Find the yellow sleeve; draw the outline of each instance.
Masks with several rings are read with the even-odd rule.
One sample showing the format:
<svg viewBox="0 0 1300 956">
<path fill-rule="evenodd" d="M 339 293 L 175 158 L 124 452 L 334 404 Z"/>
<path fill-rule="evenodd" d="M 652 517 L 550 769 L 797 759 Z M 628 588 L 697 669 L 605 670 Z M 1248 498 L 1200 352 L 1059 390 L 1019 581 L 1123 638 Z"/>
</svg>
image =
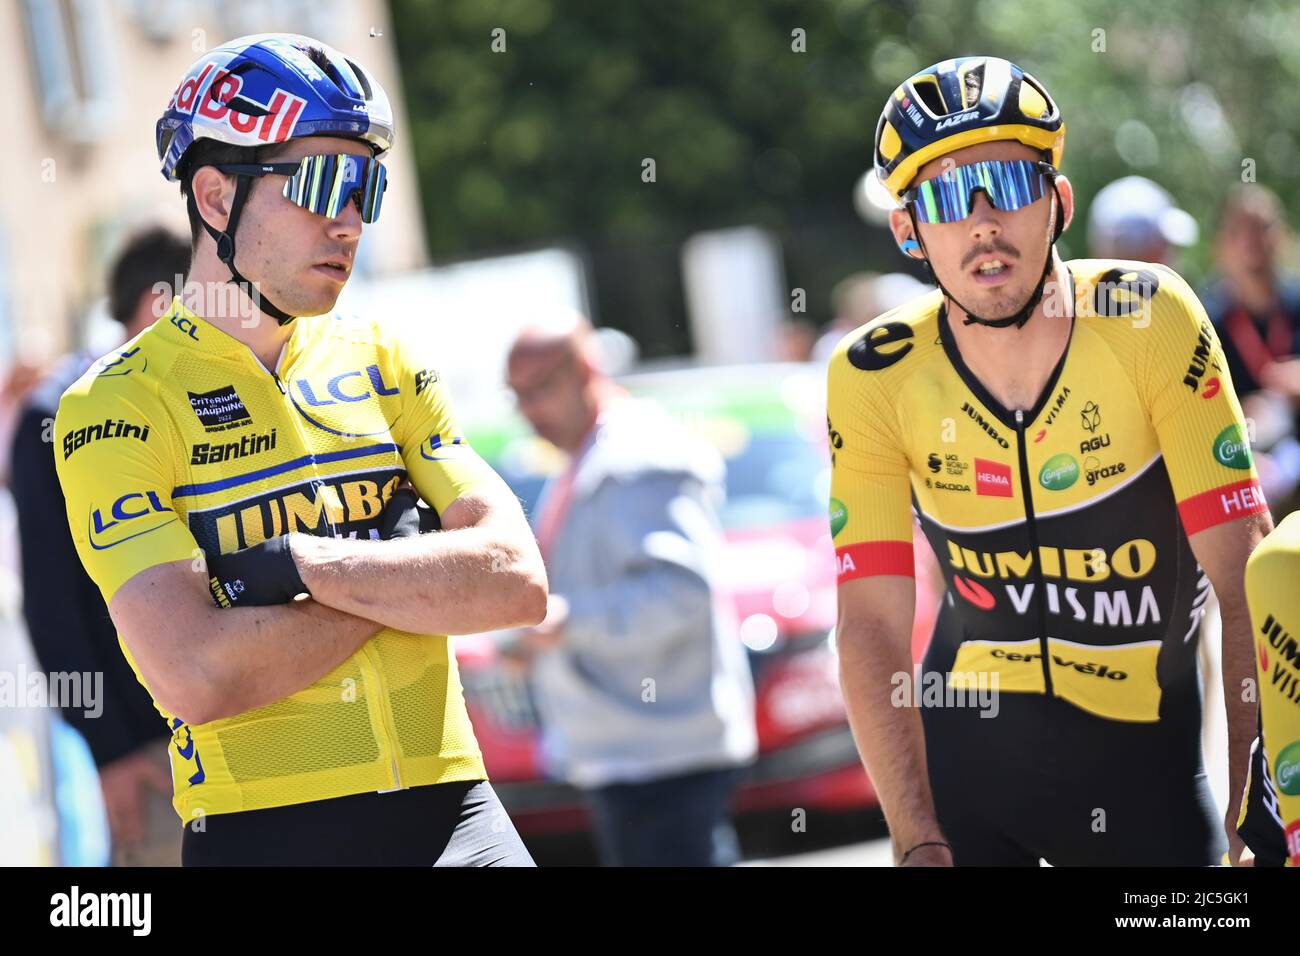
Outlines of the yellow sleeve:
<svg viewBox="0 0 1300 956">
<path fill-rule="evenodd" d="M 487 484 L 500 482 L 494 471 L 472 449 L 455 421 L 445 383 L 432 363 L 420 357 L 418 352 L 398 341 L 389 343 L 389 356 L 398 380 L 402 403 L 398 441 L 409 478 L 422 498 L 441 513 L 457 499 Z"/>
<path fill-rule="evenodd" d="M 875 575 L 914 575 L 909 465 L 898 431 L 897 417 L 886 398 L 880 372 L 856 367 L 850 359 L 849 348 L 864 333 L 860 330 L 842 341 L 831 359 L 828 375 L 828 428 L 832 459 L 830 520 L 840 582 Z"/>
<path fill-rule="evenodd" d="M 56 417 L 54 438 L 57 475 L 63 491 L 72 537 L 82 563 L 108 603 L 123 583 L 150 567 L 183 559 L 192 560 L 200 547 L 172 507 L 174 460 L 165 419 L 150 416 L 138 402 L 108 387 L 95 388 L 84 379 L 63 395 Z"/>
<path fill-rule="evenodd" d="M 1254 552 L 1246 568 L 1246 590 L 1255 639 L 1262 737 L 1285 836 L 1286 853 L 1292 866 L 1300 866 L 1300 586 L 1300 513 L 1292 513 Z"/>
<path fill-rule="evenodd" d="M 1245 421 L 1231 381 L 1218 337 L 1199 300 L 1181 277 L 1164 267 L 1158 269 L 1159 288 L 1153 296 L 1149 327 L 1136 327 L 1132 334 L 1144 337 L 1146 347 L 1137 353 L 1146 357 L 1137 373 L 1157 435 L 1186 533 L 1190 535 L 1224 522 L 1268 511 L 1252 458 Z"/>
</svg>

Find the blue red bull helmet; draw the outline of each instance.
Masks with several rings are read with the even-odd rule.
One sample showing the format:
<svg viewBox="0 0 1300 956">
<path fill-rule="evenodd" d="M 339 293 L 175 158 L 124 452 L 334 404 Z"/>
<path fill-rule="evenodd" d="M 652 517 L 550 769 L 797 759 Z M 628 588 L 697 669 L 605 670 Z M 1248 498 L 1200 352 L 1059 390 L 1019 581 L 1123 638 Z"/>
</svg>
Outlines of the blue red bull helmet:
<svg viewBox="0 0 1300 956">
<path fill-rule="evenodd" d="M 171 182 L 182 179 L 185 154 L 199 139 L 208 138 L 235 146 L 260 147 L 302 136 L 329 135 L 360 139 L 371 145 L 377 157 L 391 148 L 395 134 L 392 113 L 386 93 L 374 77 L 359 64 L 322 42 L 298 34 L 261 34 L 238 38 L 211 50 L 194 63 L 171 96 L 155 130 L 162 175 Z M 317 49 L 317 61 L 308 52 Z"/>
</svg>

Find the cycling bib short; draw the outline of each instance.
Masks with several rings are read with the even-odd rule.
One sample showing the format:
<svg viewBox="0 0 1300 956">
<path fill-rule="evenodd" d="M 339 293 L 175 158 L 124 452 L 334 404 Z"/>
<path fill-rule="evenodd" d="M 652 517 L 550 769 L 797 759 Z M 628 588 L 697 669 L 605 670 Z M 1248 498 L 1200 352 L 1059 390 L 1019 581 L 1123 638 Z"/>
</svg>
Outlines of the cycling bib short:
<svg viewBox="0 0 1300 956">
<path fill-rule="evenodd" d="M 126 580 L 155 565 L 243 549 L 285 532 L 376 538 L 381 513 L 397 485 L 406 477 L 440 513 L 460 496 L 499 479 L 463 440 L 450 411 L 444 387 L 430 361 L 393 339 L 379 323 L 335 315 L 296 319 L 276 370 L 268 371 L 246 346 L 176 301 L 156 323 L 89 370 L 61 399 L 55 430 L 57 468 L 78 553 L 108 603 Z M 465 705 L 449 638 L 384 629 L 334 671 L 284 700 L 232 717 L 196 725 L 158 708 L 170 728 L 175 810 L 186 823 L 199 815 L 264 809 L 370 791 L 487 778 Z M 118 640 L 140 678 L 127 645 Z"/>
<path fill-rule="evenodd" d="M 1170 809 L 1143 795 L 1143 782 L 1177 777 L 1187 820 L 1201 819 L 1200 708 L 1196 649 L 1209 583 L 1191 553 L 1188 536 L 1226 521 L 1266 512 L 1239 408 L 1214 329 L 1187 283 L 1164 266 L 1109 260 L 1068 262 L 1075 317 L 1034 321 L 1071 321 L 1070 341 L 1036 405 L 1027 411 L 1005 409 L 980 383 L 961 358 L 937 291 L 886 314 L 840 341 L 829 369 L 828 424 L 833 456 L 832 531 L 841 583 L 869 575 L 912 575 L 912 511 L 916 515 L 945 575 L 947 591 L 923 670 L 943 675 L 945 691 L 996 688 L 1004 710 L 996 719 L 980 718 L 973 708 L 928 708 L 924 715 L 939 812 L 960 805 L 963 788 L 993 786 L 988 777 L 1046 794 L 1066 783 L 1086 798 L 1081 806 L 1153 817 Z M 934 752 L 959 756 L 975 740 L 1003 742 L 979 783 L 947 771 Z M 1069 729 L 1060 745 L 1112 750 L 1117 764 L 1080 777 L 1074 771 L 1088 763 L 1081 752 L 1051 754 L 1051 728 Z M 1130 799 L 1121 806 L 1100 784 L 1146 766 L 1143 778 L 1123 783 Z M 1049 833 L 1073 825 L 1095 834 L 1108 823 L 1085 815 L 1038 828 Z M 1191 856 L 1207 858 L 1213 849 L 1199 824 L 1184 832 L 1203 845 Z M 1116 839 L 1090 859 L 1126 861 Z M 1072 860 L 1085 840 L 1062 843 L 1061 862 Z M 1015 833 L 1033 829 L 1013 817 L 1007 824 Z"/>
</svg>

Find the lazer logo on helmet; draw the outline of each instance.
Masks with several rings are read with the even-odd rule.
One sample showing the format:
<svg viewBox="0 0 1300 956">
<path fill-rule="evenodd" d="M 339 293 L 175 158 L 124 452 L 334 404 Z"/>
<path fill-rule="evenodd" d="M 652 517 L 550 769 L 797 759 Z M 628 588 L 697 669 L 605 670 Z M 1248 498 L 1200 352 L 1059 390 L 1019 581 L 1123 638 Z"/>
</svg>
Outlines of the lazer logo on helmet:
<svg viewBox="0 0 1300 956">
<path fill-rule="evenodd" d="M 321 389 L 319 382 L 315 387 L 305 379 L 297 379 L 295 383 L 303 400 L 307 405 L 320 407 L 346 402 L 360 402 L 368 399 L 373 395 L 385 396 L 399 394 L 400 388 L 386 384 L 377 364 L 371 364 L 363 370 L 351 370 L 331 377 L 324 385 L 323 392 L 333 397 L 327 398 L 317 392 Z M 359 383 L 349 382 L 346 391 L 343 384 L 351 379 L 359 379 Z M 366 380 L 370 387 L 366 389 Z"/>
<path fill-rule="evenodd" d="M 936 127 L 937 131 L 963 124 L 970 121 L 978 118 L 978 113 L 974 111 L 970 111 L 951 116 L 939 122 Z"/>
<path fill-rule="evenodd" d="M 192 74 L 182 81 L 169 101 L 168 108 L 229 126 L 234 132 L 252 136 L 264 143 L 283 142 L 292 136 L 299 115 L 307 104 L 305 100 L 277 87 L 267 103 L 257 103 L 239 96 L 244 78 L 217 67 L 214 62 L 206 62 L 198 75 Z"/>
</svg>

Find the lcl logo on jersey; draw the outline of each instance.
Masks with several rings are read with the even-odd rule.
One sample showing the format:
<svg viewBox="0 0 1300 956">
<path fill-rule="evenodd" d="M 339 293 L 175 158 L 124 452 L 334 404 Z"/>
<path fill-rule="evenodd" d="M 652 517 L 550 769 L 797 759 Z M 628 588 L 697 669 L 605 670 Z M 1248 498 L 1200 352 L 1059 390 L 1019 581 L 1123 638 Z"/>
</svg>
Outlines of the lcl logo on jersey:
<svg viewBox="0 0 1300 956">
<path fill-rule="evenodd" d="M 168 108 L 192 115 L 196 115 L 227 125 L 239 134 L 251 134 L 264 143 L 283 142 L 292 135 L 298 117 L 306 104 L 305 100 L 277 87 L 267 104 L 258 103 L 238 95 L 243 87 L 243 78 L 208 62 L 197 75 L 191 74 L 177 87 L 168 103 Z"/>
<path fill-rule="evenodd" d="M 374 395 L 383 396 L 399 394 L 399 387 L 388 385 L 384 380 L 383 375 L 377 364 L 371 364 L 362 370 L 351 370 L 335 375 L 322 384 L 318 382 L 314 385 L 305 378 L 295 379 L 295 384 L 304 403 L 310 406 L 319 407 L 345 403 L 363 402 Z"/>
<path fill-rule="evenodd" d="M 107 509 L 93 509 L 88 520 L 88 536 L 92 549 L 104 550 L 157 530 L 177 519 L 172 508 L 162 505 L 156 491 L 130 492 L 121 496 Z M 149 527 L 138 530 L 135 522 L 139 519 L 170 514 L 168 519 L 151 522 Z"/>
</svg>

